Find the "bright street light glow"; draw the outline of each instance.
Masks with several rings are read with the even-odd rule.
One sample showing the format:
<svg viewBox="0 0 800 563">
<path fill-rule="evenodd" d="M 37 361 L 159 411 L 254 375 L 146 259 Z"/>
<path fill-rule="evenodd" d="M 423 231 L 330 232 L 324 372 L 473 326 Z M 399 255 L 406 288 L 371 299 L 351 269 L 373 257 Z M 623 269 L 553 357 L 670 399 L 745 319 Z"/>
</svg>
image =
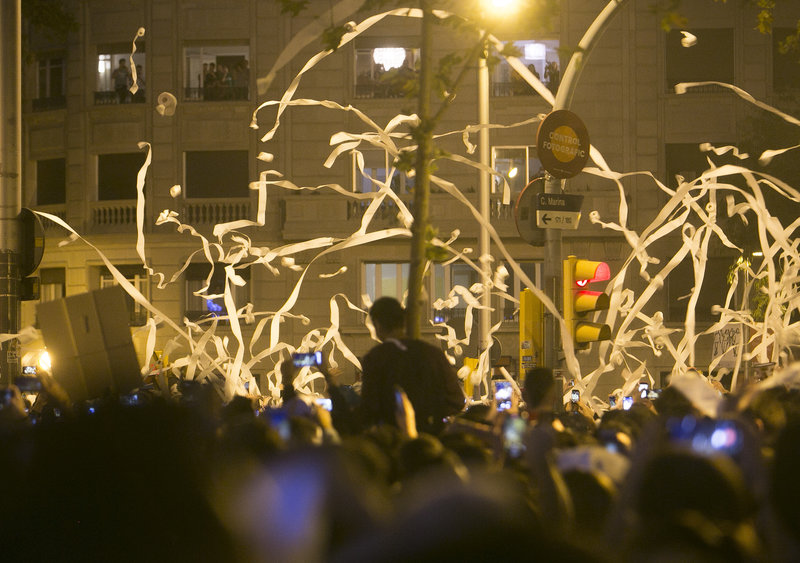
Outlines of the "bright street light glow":
<svg viewBox="0 0 800 563">
<path fill-rule="evenodd" d="M 487 9 L 496 10 L 516 10 L 518 4 L 518 0 L 483 0 L 483 4 Z"/>
<path fill-rule="evenodd" d="M 49 372 L 51 369 L 51 359 L 49 353 L 46 351 L 44 351 L 39 358 L 38 362 L 39 366 L 44 370 Z"/>
<path fill-rule="evenodd" d="M 377 48 L 373 50 L 373 59 L 375 63 L 383 66 L 384 70 L 388 70 L 401 67 L 406 57 L 406 53 L 404 48 Z"/>
<path fill-rule="evenodd" d="M 509 170 L 508 175 L 509 178 L 512 179 L 516 177 L 518 173 L 518 168 L 516 167 L 514 167 Z"/>
</svg>

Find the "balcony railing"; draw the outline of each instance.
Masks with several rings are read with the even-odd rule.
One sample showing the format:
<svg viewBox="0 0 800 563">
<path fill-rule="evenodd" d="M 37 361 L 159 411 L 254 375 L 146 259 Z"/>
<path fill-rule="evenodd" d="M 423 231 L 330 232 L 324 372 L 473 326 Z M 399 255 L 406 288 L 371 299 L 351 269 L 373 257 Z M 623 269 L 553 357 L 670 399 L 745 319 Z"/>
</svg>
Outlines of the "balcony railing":
<svg viewBox="0 0 800 563">
<path fill-rule="evenodd" d="M 245 219 L 252 219 L 250 212 L 250 201 L 246 199 L 233 200 L 229 199 L 221 198 L 217 199 L 187 200 L 184 205 L 184 216 L 183 221 L 193 225 L 211 225 Z"/>
<path fill-rule="evenodd" d="M 60 109 L 64 109 L 66 106 L 66 97 L 62 95 L 60 96 L 56 96 L 41 98 L 34 98 L 32 101 L 32 108 L 34 112 L 55 110 Z"/>
<path fill-rule="evenodd" d="M 203 88 L 196 88 L 186 87 L 184 91 L 184 97 L 185 101 L 227 101 L 240 100 L 245 101 L 249 99 L 249 88 L 245 86 L 241 87 L 220 85 Z"/>
<path fill-rule="evenodd" d="M 98 227 L 130 226 L 136 224 L 136 201 L 125 200 L 121 201 L 95 202 L 91 204 L 91 209 L 92 225 Z"/>
<path fill-rule="evenodd" d="M 51 205 L 40 205 L 36 206 L 35 210 L 47 213 L 53 215 L 66 222 L 66 213 L 64 204 L 53 204 Z M 60 230 L 63 232 L 63 228 L 54 222 L 46 218 L 42 217 L 41 218 L 42 225 L 45 231 Z"/>
<path fill-rule="evenodd" d="M 496 97 L 534 96 L 540 95 L 527 83 L 521 80 L 514 80 L 516 81 L 504 82 L 491 81 L 491 96 Z"/>
<path fill-rule="evenodd" d="M 121 97 L 117 91 L 94 91 L 94 105 L 109 105 L 135 103 L 143 103 L 146 101 L 144 91 L 140 89 L 137 94 L 133 95 L 126 91 L 126 93 Z"/>
</svg>

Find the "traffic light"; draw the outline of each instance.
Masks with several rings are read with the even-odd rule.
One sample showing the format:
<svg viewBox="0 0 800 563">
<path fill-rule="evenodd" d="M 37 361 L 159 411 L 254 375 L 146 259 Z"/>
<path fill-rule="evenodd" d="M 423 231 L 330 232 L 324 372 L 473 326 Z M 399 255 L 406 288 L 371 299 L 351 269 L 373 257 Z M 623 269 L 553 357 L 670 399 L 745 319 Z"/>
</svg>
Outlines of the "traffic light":
<svg viewBox="0 0 800 563">
<path fill-rule="evenodd" d="M 610 271 L 607 263 L 580 259 L 570 255 L 563 263 L 563 307 L 564 319 L 569 333 L 576 349 L 587 348 L 592 341 L 610 340 L 612 331 L 608 325 L 587 321 L 588 317 L 592 312 L 608 309 L 610 300 L 606 293 L 584 289 L 590 283 L 610 279 Z"/>
</svg>

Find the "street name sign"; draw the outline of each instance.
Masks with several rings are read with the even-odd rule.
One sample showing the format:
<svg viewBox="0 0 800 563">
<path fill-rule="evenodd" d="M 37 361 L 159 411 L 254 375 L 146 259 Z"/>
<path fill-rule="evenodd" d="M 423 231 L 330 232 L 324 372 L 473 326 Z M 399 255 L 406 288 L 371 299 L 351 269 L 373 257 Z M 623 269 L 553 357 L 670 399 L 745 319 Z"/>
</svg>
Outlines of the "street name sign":
<svg viewBox="0 0 800 563">
<path fill-rule="evenodd" d="M 581 215 L 580 211 L 583 199 L 583 195 L 566 194 L 538 193 L 537 198 L 536 223 L 538 227 L 542 228 L 561 229 L 577 229 L 578 227 Z"/>
<path fill-rule="evenodd" d="M 542 228 L 561 229 L 577 229 L 580 221 L 581 212 L 563 212 L 544 210 L 537 210 L 536 214 L 537 222 L 537 226 Z"/>
</svg>

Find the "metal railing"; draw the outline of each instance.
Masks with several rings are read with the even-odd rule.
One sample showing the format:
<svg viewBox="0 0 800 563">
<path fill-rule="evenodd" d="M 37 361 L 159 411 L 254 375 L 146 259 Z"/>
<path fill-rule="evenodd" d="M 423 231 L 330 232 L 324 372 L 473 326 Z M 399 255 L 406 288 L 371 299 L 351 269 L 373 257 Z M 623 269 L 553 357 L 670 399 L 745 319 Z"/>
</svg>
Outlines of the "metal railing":
<svg viewBox="0 0 800 563">
<path fill-rule="evenodd" d="M 235 200 L 219 198 L 217 199 L 187 200 L 184 205 L 184 222 L 191 224 L 201 224 L 210 225 L 251 218 L 250 213 L 250 201 L 246 199 L 241 199 Z"/>
<path fill-rule="evenodd" d="M 112 226 L 125 226 L 134 225 L 136 221 L 136 200 L 123 200 L 125 201 L 103 202 L 93 202 L 91 205 L 91 211 L 92 225 L 105 227 Z"/>
<path fill-rule="evenodd" d="M 184 90 L 184 101 L 247 101 L 249 98 L 249 88 L 246 86 L 239 87 L 233 86 L 220 85 L 203 88 L 198 88 L 186 87 Z"/>
<path fill-rule="evenodd" d="M 144 90 L 139 90 L 136 95 L 133 95 L 128 92 L 121 98 L 118 92 L 114 91 L 94 91 L 94 105 L 112 105 L 134 103 L 144 103 L 146 99 L 144 94 Z"/>
</svg>

